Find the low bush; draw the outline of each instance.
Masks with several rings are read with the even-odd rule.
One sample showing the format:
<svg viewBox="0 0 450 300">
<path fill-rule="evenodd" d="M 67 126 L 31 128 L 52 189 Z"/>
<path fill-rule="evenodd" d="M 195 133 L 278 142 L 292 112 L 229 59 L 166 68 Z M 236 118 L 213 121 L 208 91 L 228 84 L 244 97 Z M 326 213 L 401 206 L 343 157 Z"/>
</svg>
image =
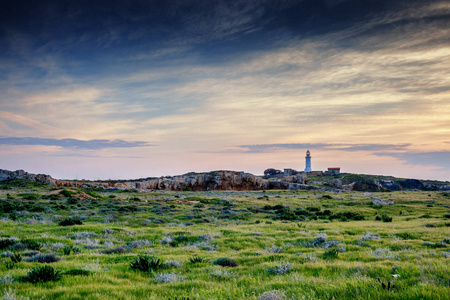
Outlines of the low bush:
<svg viewBox="0 0 450 300">
<path fill-rule="evenodd" d="M 33 193 L 21 193 L 17 195 L 21 197 L 25 200 L 37 200 L 40 196 L 39 194 Z"/>
<path fill-rule="evenodd" d="M 69 217 L 62 220 L 58 223 L 61 226 L 66 226 L 81 225 L 83 224 L 81 220 L 79 218 L 73 217 Z"/>
<path fill-rule="evenodd" d="M 32 269 L 28 272 L 26 276 L 23 277 L 23 281 L 33 283 L 45 282 L 52 281 L 56 281 L 60 280 L 61 276 L 61 274 L 59 270 L 55 270 L 53 267 L 49 266 L 44 266 L 40 267 L 37 267 Z"/>
<path fill-rule="evenodd" d="M 20 243 L 26 246 L 26 248 L 30 250 L 34 250 L 39 251 L 41 249 L 42 245 L 38 242 L 32 239 L 24 239 L 26 240 L 21 240 L 21 242 Z"/>
<path fill-rule="evenodd" d="M 56 194 L 51 194 L 49 195 L 44 195 L 43 194 L 42 199 L 53 200 L 59 200 L 60 198 L 60 196 Z"/>
<path fill-rule="evenodd" d="M 329 216 L 329 220 L 339 219 L 341 221 L 350 221 L 350 220 L 354 221 L 365 220 L 365 217 L 362 215 L 358 213 L 348 212 L 343 212 L 339 213 L 333 214 Z"/>
<path fill-rule="evenodd" d="M 158 283 L 172 283 L 181 281 L 184 279 L 180 274 L 172 273 L 158 273 L 160 274 L 156 274 L 154 280 Z"/>
<path fill-rule="evenodd" d="M 146 255 L 142 256 L 139 256 L 133 260 L 130 264 L 131 268 L 145 272 L 155 271 L 166 268 L 162 260 L 153 256 L 149 257 Z"/>
<path fill-rule="evenodd" d="M 112 249 L 106 249 L 102 251 L 102 253 L 107 254 L 118 254 L 116 253 L 122 254 L 127 252 L 127 250 L 123 247 L 119 246 L 117 247 L 116 247 Z"/>
<path fill-rule="evenodd" d="M 0 239 L 0 250 L 5 249 L 15 244 L 17 241 L 13 239 Z"/>
<path fill-rule="evenodd" d="M 42 253 L 35 255 L 28 258 L 23 259 L 28 262 L 29 262 L 50 263 L 59 261 L 60 259 L 59 257 L 54 254 L 50 253 Z"/>
<path fill-rule="evenodd" d="M 61 191 L 58 193 L 65 197 L 71 197 L 76 194 L 76 192 L 68 190 L 65 190 L 67 189 Z"/>
<path fill-rule="evenodd" d="M 269 267 L 267 270 L 269 274 L 274 275 L 283 275 L 291 271 L 292 269 L 292 264 L 281 264 L 283 265 L 278 265 L 273 267 Z"/>
<path fill-rule="evenodd" d="M 213 262 L 214 265 L 218 265 L 224 267 L 237 267 L 238 265 L 236 261 L 232 259 L 228 258 L 220 258 Z"/>
<path fill-rule="evenodd" d="M 390 217 L 386 215 L 382 215 L 382 216 L 381 218 L 383 222 L 392 222 L 392 217 Z"/>
</svg>

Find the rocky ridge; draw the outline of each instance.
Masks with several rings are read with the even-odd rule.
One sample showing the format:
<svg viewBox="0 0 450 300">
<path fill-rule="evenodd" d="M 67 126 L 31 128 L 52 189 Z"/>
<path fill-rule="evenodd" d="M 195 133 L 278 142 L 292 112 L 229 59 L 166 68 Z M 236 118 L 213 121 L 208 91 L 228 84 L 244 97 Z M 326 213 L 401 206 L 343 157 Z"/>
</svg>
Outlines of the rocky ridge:
<svg viewBox="0 0 450 300">
<path fill-rule="evenodd" d="M 189 191 L 228 190 L 240 191 L 253 190 L 286 189 L 291 190 L 304 189 L 309 190 L 318 189 L 318 187 L 306 184 L 306 177 L 302 176 L 287 176 L 279 180 L 269 180 L 263 179 L 250 173 L 235 171 L 227 171 L 223 170 L 204 173 L 192 173 L 170 177 L 164 177 L 134 181 L 107 181 L 85 181 L 57 180 L 48 175 L 28 173 L 22 170 L 14 171 L 0 170 L 0 181 L 17 179 L 20 180 L 28 180 L 52 185 L 58 187 L 69 188 L 92 187 L 108 189 L 134 189 L 142 191 L 149 190 Z"/>
</svg>

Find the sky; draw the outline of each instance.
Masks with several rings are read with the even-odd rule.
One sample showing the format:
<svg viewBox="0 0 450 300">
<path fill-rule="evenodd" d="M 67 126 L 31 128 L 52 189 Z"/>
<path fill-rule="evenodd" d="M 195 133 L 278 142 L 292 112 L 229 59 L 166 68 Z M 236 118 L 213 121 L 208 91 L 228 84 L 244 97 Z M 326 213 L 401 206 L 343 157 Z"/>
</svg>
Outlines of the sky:
<svg viewBox="0 0 450 300">
<path fill-rule="evenodd" d="M 450 180 L 450 2 L 437 0 L 150 0 L 105 1 L 30 0 L 0 0 L 0 169 L 17 170 L 47 174 L 59 179 L 120 179 L 183 174 L 191 171 L 234 170 L 260 174 L 267 168 L 304 170 L 306 149 L 311 151 L 313 170 L 325 170 L 329 167 L 340 167 L 342 172 L 388 175 L 407 178 Z"/>
</svg>

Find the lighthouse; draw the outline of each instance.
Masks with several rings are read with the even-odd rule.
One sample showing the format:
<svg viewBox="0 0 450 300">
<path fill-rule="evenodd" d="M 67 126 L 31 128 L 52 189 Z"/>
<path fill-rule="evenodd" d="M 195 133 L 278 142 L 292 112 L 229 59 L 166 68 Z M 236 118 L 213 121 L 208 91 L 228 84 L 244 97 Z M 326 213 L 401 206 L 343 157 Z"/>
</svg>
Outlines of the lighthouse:
<svg viewBox="0 0 450 300">
<path fill-rule="evenodd" d="M 310 152 L 311 151 L 307 150 L 305 159 L 306 159 L 305 165 L 305 169 L 304 172 L 307 173 L 311 172 L 312 171 L 311 168 L 311 157 Z"/>
</svg>

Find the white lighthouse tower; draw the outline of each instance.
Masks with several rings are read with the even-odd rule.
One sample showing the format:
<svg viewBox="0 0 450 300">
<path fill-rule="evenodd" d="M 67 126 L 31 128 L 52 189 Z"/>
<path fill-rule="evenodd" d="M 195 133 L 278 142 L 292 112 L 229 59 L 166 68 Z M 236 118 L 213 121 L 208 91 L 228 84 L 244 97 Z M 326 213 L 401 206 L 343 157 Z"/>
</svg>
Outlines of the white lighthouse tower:
<svg viewBox="0 0 450 300">
<path fill-rule="evenodd" d="M 310 152 L 311 151 L 307 150 L 306 155 L 306 161 L 305 168 L 304 172 L 307 173 L 311 172 L 312 171 L 311 168 L 311 157 Z"/>
</svg>

